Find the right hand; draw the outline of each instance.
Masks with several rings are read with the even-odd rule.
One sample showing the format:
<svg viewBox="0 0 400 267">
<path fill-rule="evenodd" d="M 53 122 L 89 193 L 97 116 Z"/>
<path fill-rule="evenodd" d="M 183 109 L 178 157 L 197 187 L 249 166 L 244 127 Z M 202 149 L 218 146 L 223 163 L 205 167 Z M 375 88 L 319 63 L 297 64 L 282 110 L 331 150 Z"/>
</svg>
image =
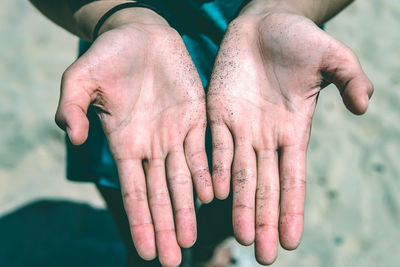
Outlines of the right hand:
<svg viewBox="0 0 400 267">
<path fill-rule="evenodd" d="M 61 96 L 56 116 L 57 125 L 66 130 L 73 145 L 80 145 L 87 139 L 89 123 L 86 114 L 89 105 L 94 105 L 109 143 L 110 149 L 117 165 L 125 209 L 129 220 L 133 241 L 140 256 L 147 260 L 153 259 L 157 254 L 162 265 L 169 266 L 178 266 L 181 260 L 180 247 L 191 247 L 196 239 L 196 224 L 192 183 L 192 179 L 199 199 L 206 204 L 214 197 L 204 144 L 206 123 L 205 98 L 204 91 L 196 69 L 179 34 L 167 25 L 129 23 L 112 29 L 100 35 L 87 52 L 69 67 L 64 73 L 61 86 Z"/>
</svg>

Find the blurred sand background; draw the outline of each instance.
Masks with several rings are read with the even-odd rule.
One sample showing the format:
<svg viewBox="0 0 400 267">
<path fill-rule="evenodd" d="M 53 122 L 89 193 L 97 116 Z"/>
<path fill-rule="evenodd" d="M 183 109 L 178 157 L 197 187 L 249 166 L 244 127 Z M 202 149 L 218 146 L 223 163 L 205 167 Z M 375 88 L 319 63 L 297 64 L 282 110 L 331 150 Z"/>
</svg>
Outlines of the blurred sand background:
<svg viewBox="0 0 400 267">
<path fill-rule="evenodd" d="M 356 2 L 326 25 L 327 32 L 346 44 L 357 53 L 365 71 L 375 85 L 375 92 L 367 114 L 361 117 L 351 115 L 344 107 L 336 89 L 329 87 L 321 93 L 314 120 L 308 156 L 307 197 L 304 236 L 300 246 L 295 252 L 280 251 L 275 266 L 364 266 L 400 266 L 400 85 L 400 0 L 371 0 Z M 65 159 L 64 136 L 54 123 L 53 117 L 58 101 L 60 77 L 66 67 L 75 59 L 77 52 L 77 39 L 46 19 L 25 0 L 3 1 L 0 11 L 0 247 L 0 266 L 122 266 L 117 260 L 111 265 L 104 259 L 110 259 L 110 247 L 104 247 L 89 254 L 84 251 L 98 241 L 102 231 L 111 227 L 110 219 L 104 210 L 104 204 L 92 184 L 70 183 L 65 178 Z M 73 235 L 64 243 L 58 244 L 58 252 L 54 244 L 44 240 L 36 241 L 37 235 L 25 236 L 18 233 L 46 232 L 46 226 L 71 221 L 77 224 L 64 223 L 64 228 L 51 230 L 55 236 L 64 232 Z M 229 243 L 238 259 L 237 266 L 257 266 L 253 259 L 252 247 L 240 247 L 232 239 Z M 108 236 L 102 236 L 104 245 L 108 240 L 117 247 L 114 256 L 122 255 L 114 229 L 110 231 Z M 49 259 L 58 255 L 62 263 L 46 262 L 46 253 L 38 257 L 39 249 L 45 250 L 51 244 L 53 253 L 48 255 Z M 71 261 L 79 252 L 88 258 L 73 265 Z M 102 217 L 107 224 L 97 232 L 92 230 Z M 29 213 L 33 218 L 23 215 L 38 203 L 40 207 L 38 213 Z M 61 251 L 70 246 L 69 260 L 62 260 L 66 256 Z M 74 248 L 72 241 L 80 238 L 84 241 Z M 28 231 L 30 225 L 35 223 L 39 227 Z M 92 258 L 100 259 L 96 265 Z M 83 212 L 74 212 L 74 207 Z M 86 225 L 83 229 L 78 222 Z M 20 255 L 21 247 L 25 253 Z M 69 226 L 77 231 L 70 231 Z M 36 215 L 42 218 L 39 222 Z"/>
</svg>

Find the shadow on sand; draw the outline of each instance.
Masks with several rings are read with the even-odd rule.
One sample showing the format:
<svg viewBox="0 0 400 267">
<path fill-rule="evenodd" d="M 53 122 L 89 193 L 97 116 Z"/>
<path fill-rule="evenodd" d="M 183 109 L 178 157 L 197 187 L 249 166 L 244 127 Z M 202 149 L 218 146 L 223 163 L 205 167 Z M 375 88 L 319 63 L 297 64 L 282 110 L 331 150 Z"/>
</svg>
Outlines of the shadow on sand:
<svg viewBox="0 0 400 267">
<path fill-rule="evenodd" d="M 43 200 L 31 203 L 0 218 L 0 267 L 29 266 L 102 266 L 123 266 L 125 250 L 114 225 L 112 219 L 106 210 L 95 209 L 85 204 L 64 201 Z"/>
</svg>

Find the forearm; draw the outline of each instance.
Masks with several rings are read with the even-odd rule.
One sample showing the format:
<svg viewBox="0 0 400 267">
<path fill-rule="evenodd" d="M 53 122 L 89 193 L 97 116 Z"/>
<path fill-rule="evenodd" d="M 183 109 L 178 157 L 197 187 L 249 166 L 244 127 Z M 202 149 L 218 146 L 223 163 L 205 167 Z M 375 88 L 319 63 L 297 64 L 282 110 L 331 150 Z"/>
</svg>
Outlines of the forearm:
<svg viewBox="0 0 400 267">
<path fill-rule="evenodd" d="M 116 6 L 130 1 L 113 1 L 105 0 L 101 1 L 83 0 L 64 0 L 60 1 L 48 0 L 30 0 L 34 6 L 38 9 L 47 17 L 55 23 L 73 34 L 85 40 L 92 41 L 93 39 L 92 33 L 96 25 L 100 19 L 107 11 Z M 134 23 L 134 22 L 151 24 L 152 23 L 167 24 L 167 22 L 160 16 L 151 10 L 144 8 L 127 8 L 118 11 L 107 19 L 103 26 L 100 29 L 99 34 L 111 28 L 127 23 Z"/>
<path fill-rule="evenodd" d="M 284 10 L 299 14 L 304 16 L 310 19 L 319 25 L 323 24 L 334 16 L 342 10 L 351 3 L 354 1 L 352 0 L 253 0 L 247 5 L 241 11 L 240 15 L 249 14 L 264 14 L 268 13 L 272 10 Z"/>
</svg>

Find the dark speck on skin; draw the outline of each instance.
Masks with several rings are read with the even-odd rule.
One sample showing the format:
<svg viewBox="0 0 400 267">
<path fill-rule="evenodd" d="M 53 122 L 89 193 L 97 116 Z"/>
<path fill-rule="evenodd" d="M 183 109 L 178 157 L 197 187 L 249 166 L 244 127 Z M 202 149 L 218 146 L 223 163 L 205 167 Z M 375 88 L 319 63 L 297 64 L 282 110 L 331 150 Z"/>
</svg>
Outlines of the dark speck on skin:
<svg viewBox="0 0 400 267">
<path fill-rule="evenodd" d="M 234 180 L 234 182 L 236 186 L 236 192 L 243 190 L 249 178 L 248 176 L 249 176 L 248 172 L 245 170 L 243 169 L 238 171 L 233 174 Z"/>
</svg>

